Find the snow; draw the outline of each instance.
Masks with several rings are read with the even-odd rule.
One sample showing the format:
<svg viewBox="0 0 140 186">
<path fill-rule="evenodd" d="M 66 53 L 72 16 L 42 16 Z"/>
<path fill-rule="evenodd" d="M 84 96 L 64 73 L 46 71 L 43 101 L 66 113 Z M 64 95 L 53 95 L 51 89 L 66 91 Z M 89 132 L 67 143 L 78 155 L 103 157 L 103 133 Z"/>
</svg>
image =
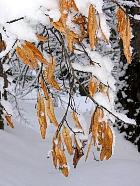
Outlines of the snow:
<svg viewBox="0 0 140 186">
<path fill-rule="evenodd" d="M 105 15 L 103 13 L 101 14 L 102 13 L 99 14 L 100 24 L 101 30 L 105 36 L 107 40 L 108 41 L 109 41 L 110 35 L 110 29 L 108 25 L 107 24 Z"/>
<path fill-rule="evenodd" d="M 5 131 L 0 130 L 0 139 L 1 143 L 0 148 L 0 166 L 1 164 L 0 173 L 1 177 L 0 182 L 0 186 L 45 186 L 43 185 L 52 186 L 75 186 L 89 186 L 93 185 L 100 186 L 139 186 L 140 184 L 139 174 L 140 170 L 140 156 L 135 147 L 123 138 L 124 137 L 115 130 L 116 138 L 116 144 L 113 157 L 110 160 L 101 162 L 95 161 L 94 162 L 92 153 L 91 152 L 89 158 L 85 164 L 84 158 L 81 160 L 76 169 L 71 166 L 70 174 L 68 178 L 65 178 L 59 171 L 54 169 L 50 158 L 47 158 L 50 149 L 51 143 L 51 136 L 54 129 L 50 127 L 47 131 L 47 137 L 46 141 L 42 141 L 37 128 L 38 124 L 36 120 L 33 120 L 34 116 L 35 109 L 33 109 L 35 105 L 34 101 L 22 101 L 22 103 L 26 109 L 26 115 L 30 124 L 33 129 L 29 128 L 29 124 L 25 126 L 25 122 L 23 125 L 16 120 L 14 129 L 5 128 Z M 62 111 L 59 107 L 56 114 L 60 117 L 62 115 Z M 86 113 L 83 115 L 86 116 Z"/>
<path fill-rule="evenodd" d="M 9 101 L 5 100 L 2 99 L 1 101 L 1 105 L 5 108 L 6 112 L 10 115 L 13 115 L 13 112 L 12 107 Z"/>
<path fill-rule="evenodd" d="M 0 92 L 1 90 L 3 94 L 4 81 L 4 80 L 1 76 L 0 78 Z"/>
<path fill-rule="evenodd" d="M 134 19 L 139 20 L 140 20 L 140 15 L 134 15 Z"/>
<path fill-rule="evenodd" d="M 6 25 L 5 28 L 6 30 L 10 30 L 8 31 L 14 35 L 12 36 L 20 40 L 36 41 L 37 43 L 37 38 L 35 34 L 36 30 L 29 26 L 30 25 L 23 20 L 10 24 Z"/>
<path fill-rule="evenodd" d="M 50 0 L 52 1 L 46 0 L 36 0 L 34 4 L 34 1 L 32 0 L 27 0 L 21 1 L 15 0 L 9 1 L 11 0 L 0 0 L 0 5 L 2 12 L 1 10 L 0 15 L 1 20 L 0 22 L 4 24 L 6 22 L 8 22 L 12 20 L 27 16 L 28 17 L 32 18 L 37 17 L 37 11 L 42 7 L 46 7 L 48 10 L 53 9 L 51 10 L 58 9 L 58 0 Z M 40 19 L 39 16 L 38 19 Z"/>
<path fill-rule="evenodd" d="M 80 12 L 87 17 L 88 13 L 88 9 L 90 4 L 91 4 L 95 7 L 98 12 L 98 13 L 102 13 L 103 1 L 104 0 L 97 0 L 99 1 L 93 0 L 82 0 L 82 4 L 80 0 L 75 0 L 75 2 Z"/>
<path fill-rule="evenodd" d="M 0 29 L 4 38 L 7 47 L 6 52 L 3 52 L 0 57 L 4 56 L 12 47 L 14 42 L 13 43 L 13 38 L 15 42 L 17 40 L 15 39 L 23 40 L 27 40 L 33 42 L 37 42 L 37 39 L 35 33 L 37 32 L 37 28 L 36 28 L 40 23 L 46 26 L 46 25 L 50 25 L 50 17 L 55 23 L 59 20 L 61 16 L 59 8 L 59 0 L 36 0 L 34 4 L 34 0 L 26 0 L 22 1 L 14 0 L 13 1 L 9 0 L 0 0 L 0 5 L 1 9 L 0 14 Z M 103 0 L 85 0 L 81 2 L 80 0 L 76 0 L 75 2 L 78 8 L 80 13 L 81 13 L 87 17 L 88 15 L 88 11 L 90 4 L 93 4 L 99 15 L 100 16 L 96 16 L 99 18 L 99 22 L 100 27 L 99 31 L 100 33 L 101 31 L 108 41 L 109 40 L 110 34 L 110 29 L 106 22 L 106 18 L 102 10 L 103 6 L 104 5 Z M 71 22 L 68 26 L 72 27 L 72 23 L 69 19 L 67 23 Z M 79 28 L 75 28 L 76 31 Z"/>
</svg>

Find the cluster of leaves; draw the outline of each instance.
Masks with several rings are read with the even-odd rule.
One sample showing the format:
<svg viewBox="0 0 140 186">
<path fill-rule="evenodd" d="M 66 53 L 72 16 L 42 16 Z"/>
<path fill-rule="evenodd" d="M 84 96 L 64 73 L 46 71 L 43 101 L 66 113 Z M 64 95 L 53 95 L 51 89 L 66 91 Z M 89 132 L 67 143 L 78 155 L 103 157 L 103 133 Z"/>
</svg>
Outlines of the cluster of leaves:
<svg viewBox="0 0 140 186">
<path fill-rule="evenodd" d="M 64 175 L 68 177 L 69 171 L 66 155 L 66 149 L 69 155 L 73 156 L 73 165 L 76 167 L 80 158 L 84 155 L 85 141 L 78 137 L 78 133 L 84 135 L 85 132 L 80 121 L 80 117 L 75 108 L 70 104 L 72 97 L 72 88 L 67 89 L 66 91 L 69 95 L 69 101 L 66 112 L 61 122 L 59 124 L 56 117 L 52 96 L 50 89 L 60 92 L 62 90 L 60 85 L 57 81 L 55 76 L 56 62 L 55 58 L 50 51 L 48 52 L 49 59 L 46 59 L 41 51 L 32 43 L 28 41 L 24 41 L 23 43 L 18 42 L 18 46 L 16 48 L 16 54 L 21 61 L 31 69 L 39 72 L 37 78 L 39 86 L 37 102 L 37 115 L 40 127 L 41 137 L 45 139 L 49 121 L 54 124 L 56 130 L 53 137 L 52 146 L 52 157 L 55 168 L 59 168 Z M 90 45 L 90 49 L 93 50 L 97 47 L 95 46 L 102 41 L 108 44 L 109 40 L 108 35 L 104 31 L 100 15 L 95 7 L 91 4 L 88 11 L 88 18 L 81 14 L 74 0 L 59 0 L 61 17 L 57 23 L 50 19 L 51 25 L 56 31 L 55 36 L 58 37 L 56 33 L 58 33 L 60 39 L 58 39 L 62 47 L 62 51 L 65 55 L 65 59 L 75 52 L 77 45 L 81 47 L 88 57 L 87 50 L 82 46 L 84 39 L 88 39 Z M 109 87 L 100 81 L 97 77 L 93 76 L 89 82 L 89 90 L 86 95 L 95 102 L 96 108 L 91 117 L 91 124 L 89 128 L 89 134 L 90 142 L 89 142 L 85 160 L 87 160 L 92 146 L 94 145 L 99 151 L 99 159 L 102 160 L 106 159 L 107 160 L 112 156 L 112 152 L 114 140 L 112 129 L 110 126 L 109 121 L 105 116 L 107 111 L 111 115 L 110 111 L 96 103 L 93 98 L 96 92 L 100 92 L 109 98 Z M 122 8 L 118 8 L 116 16 L 118 21 L 118 31 L 123 42 L 124 49 L 124 53 L 128 62 L 131 63 L 130 36 L 131 33 L 129 19 Z M 69 124 L 66 119 L 69 108 L 71 108 L 73 120 L 78 131 L 74 131 Z M 68 59 L 68 70 L 72 77 L 79 83 L 79 81 L 75 75 L 72 63 Z M 37 35 L 39 42 L 44 43 L 48 41 L 50 38 L 42 35 Z M 14 127 L 10 115 L 5 115 L 4 117 L 9 125 L 9 126 Z M 90 65 L 100 65 L 91 59 L 90 60 Z M 67 24 L 69 20 L 71 24 Z"/>
</svg>

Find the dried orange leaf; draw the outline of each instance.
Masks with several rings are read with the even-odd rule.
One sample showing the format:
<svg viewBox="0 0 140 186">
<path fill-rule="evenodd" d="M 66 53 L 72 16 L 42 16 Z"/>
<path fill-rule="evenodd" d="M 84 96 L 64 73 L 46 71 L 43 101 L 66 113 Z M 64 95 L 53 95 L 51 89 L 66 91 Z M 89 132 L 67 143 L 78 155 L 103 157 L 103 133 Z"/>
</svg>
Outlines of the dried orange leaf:
<svg viewBox="0 0 140 186">
<path fill-rule="evenodd" d="M 62 130 L 62 134 L 65 144 L 67 148 L 68 153 L 71 155 L 73 154 L 73 150 L 72 141 L 69 130 L 64 126 Z"/>
<path fill-rule="evenodd" d="M 25 43 L 32 51 L 37 59 L 42 63 L 46 65 L 48 64 L 47 60 L 43 57 L 42 53 L 36 48 L 34 44 L 31 43 L 26 41 Z"/>
<path fill-rule="evenodd" d="M 91 119 L 91 127 L 92 135 L 94 144 L 95 146 L 97 142 L 98 132 L 98 128 L 100 124 L 101 123 L 102 123 L 103 118 L 104 114 L 103 116 L 103 110 L 101 108 L 97 107 Z"/>
<path fill-rule="evenodd" d="M 92 78 L 89 83 L 89 93 L 92 98 L 95 94 L 97 90 L 97 85 Z"/>
<path fill-rule="evenodd" d="M 126 58 L 128 63 L 130 64 L 132 60 L 131 44 L 131 31 L 130 20 L 128 16 L 126 14 L 122 8 L 118 8 L 116 15 L 118 22 L 118 31 L 120 34 L 121 40 L 122 38 L 123 44 L 124 54 Z"/>
<path fill-rule="evenodd" d="M 42 138 L 43 139 L 45 139 L 46 134 L 47 124 L 45 112 L 45 106 L 44 99 L 40 94 L 40 92 L 38 92 L 38 96 L 37 107 L 37 113 L 38 119 L 40 126 L 40 130 Z"/>
<path fill-rule="evenodd" d="M 51 109 L 53 108 L 50 109 L 50 97 L 49 100 L 45 100 L 45 111 L 50 120 L 55 126 L 56 127 L 58 127 L 59 124 L 58 123 L 54 113 L 53 113 Z"/>
<path fill-rule="evenodd" d="M 5 118 L 8 125 L 12 128 L 14 128 L 14 127 L 11 116 L 9 115 L 5 115 Z"/>
<path fill-rule="evenodd" d="M 48 37 L 46 36 L 41 35 L 37 34 L 36 36 L 37 36 L 38 41 L 42 42 L 46 42 L 48 39 Z"/>
<path fill-rule="evenodd" d="M 90 151 L 92 146 L 92 137 L 88 146 L 87 154 L 86 155 L 85 161 L 87 161 L 89 154 Z"/>
<path fill-rule="evenodd" d="M 88 18 L 88 30 L 90 45 L 90 46 L 92 50 L 95 46 L 96 42 L 96 38 L 97 24 L 96 15 L 96 11 L 94 7 L 92 6 L 94 5 L 90 5 L 89 9 Z"/>
<path fill-rule="evenodd" d="M 25 53 L 27 57 L 30 62 L 30 66 L 34 69 L 37 69 L 38 68 L 38 64 L 34 54 L 31 49 L 27 46 L 26 45 L 22 45 L 22 51 L 24 51 L 24 53 Z"/>
<path fill-rule="evenodd" d="M 72 116 L 75 124 L 77 128 L 82 129 L 83 130 L 78 118 L 77 113 L 76 112 L 72 112 Z"/>
<path fill-rule="evenodd" d="M 80 159 L 84 154 L 82 149 L 80 150 L 78 150 L 77 146 L 76 146 L 74 154 L 73 163 L 75 169 Z"/>
</svg>

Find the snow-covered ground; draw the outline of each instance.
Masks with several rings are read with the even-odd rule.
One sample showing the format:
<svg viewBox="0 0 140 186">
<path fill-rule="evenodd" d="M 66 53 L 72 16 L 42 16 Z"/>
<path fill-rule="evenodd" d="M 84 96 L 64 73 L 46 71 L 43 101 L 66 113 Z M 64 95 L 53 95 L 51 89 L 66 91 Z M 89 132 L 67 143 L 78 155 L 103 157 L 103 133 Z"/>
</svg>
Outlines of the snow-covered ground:
<svg viewBox="0 0 140 186">
<path fill-rule="evenodd" d="M 65 186 L 65 185 L 72 186 L 140 186 L 140 181 L 139 177 L 140 169 L 140 155 L 134 146 L 124 139 L 122 135 L 115 131 L 116 135 L 116 142 L 114 154 L 111 160 L 100 162 L 93 160 L 92 152 L 88 161 L 85 163 L 83 158 L 78 165 L 77 169 L 71 168 L 70 174 L 68 178 L 65 178 L 59 171 L 55 170 L 53 166 L 50 158 L 47 158 L 48 152 L 50 150 L 51 140 L 51 136 L 54 129 L 50 127 L 47 132 L 47 137 L 46 141 L 42 141 L 39 133 L 38 132 L 38 125 L 37 121 L 33 115 L 35 106 L 33 101 L 25 101 L 21 103 L 26 109 L 26 115 L 28 122 L 25 126 L 18 121 L 15 121 L 15 128 L 13 129 L 5 128 L 5 131 L 0 131 L 0 186 L 60 186 L 58 185 Z M 59 108 L 57 111 L 57 115 L 61 115 L 62 112 Z M 28 125 L 32 126 L 29 129 Z"/>
</svg>

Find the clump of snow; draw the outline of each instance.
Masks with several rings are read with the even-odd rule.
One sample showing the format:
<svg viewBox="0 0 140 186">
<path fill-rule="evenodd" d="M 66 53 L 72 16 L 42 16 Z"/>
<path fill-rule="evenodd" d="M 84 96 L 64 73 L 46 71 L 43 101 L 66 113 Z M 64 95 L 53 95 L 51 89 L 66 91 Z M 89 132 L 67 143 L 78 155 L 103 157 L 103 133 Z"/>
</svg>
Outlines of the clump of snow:
<svg viewBox="0 0 140 186">
<path fill-rule="evenodd" d="M 140 15 L 134 15 L 134 19 L 139 20 L 140 20 Z"/>
<path fill-rule="evenodd" d="M 4 81 L 3 77 L 0 77 L 0 92 L 2 92 L 3 93 Z"/>
<path fill-rule="evenodd" d="M 1 100 L 1 104 L 4 108 L 6 110 L 7 114 L 12 115 L 13 115 L 13 112 L 12 107 L 9 101 L 3 100 Z"/>
</svg>

